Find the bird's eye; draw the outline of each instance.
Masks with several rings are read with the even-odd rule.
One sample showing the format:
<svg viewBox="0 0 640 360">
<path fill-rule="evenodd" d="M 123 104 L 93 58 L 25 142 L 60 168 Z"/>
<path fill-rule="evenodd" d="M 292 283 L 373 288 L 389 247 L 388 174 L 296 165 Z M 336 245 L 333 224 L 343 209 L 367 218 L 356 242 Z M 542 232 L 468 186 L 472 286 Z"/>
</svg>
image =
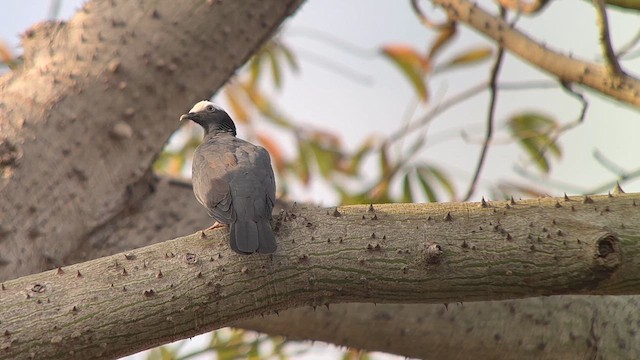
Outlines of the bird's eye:
<svg viewBox="0 0 640 360">
<path fill-rule="evenodd" d="M 214 111 L 214 107 L 212 105 L 208 105 L 206 108 L 207 111 Z"/>
</svg>

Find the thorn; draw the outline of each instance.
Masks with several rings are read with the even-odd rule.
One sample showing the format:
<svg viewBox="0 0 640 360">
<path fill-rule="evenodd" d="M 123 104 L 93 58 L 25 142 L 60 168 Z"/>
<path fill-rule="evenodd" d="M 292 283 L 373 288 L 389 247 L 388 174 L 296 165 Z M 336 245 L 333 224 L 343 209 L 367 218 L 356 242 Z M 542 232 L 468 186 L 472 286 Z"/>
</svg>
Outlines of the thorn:
<svg viewBox="0 0 640 360">
<path fill-rule="evenodd" d="M 72 306 L 74 307 L 70 310 L 73 312 L 77 312 L 78 310 L 77 306 Z"/>
<path fill-rule="evenodd" d="M 516 203 L 513 197 L 514 196 L 511 196 L 510 201 L 510 205 L 516 205 Z"/>
<path fill-rule="evenodd" d="M 151 297 L 155 295 L 155 291 L 152 289 L 148 289 L 150 290 L 145 290 L 143 293 L 143 295 L 147 297 Z"/>
<path fill-rule="evenodd" d="M 203 229 L 202 231 L 201 229 L 200 234 L 200 238 L 202 239 L 206 238 L 206 235 Z"/>
<path fill-rule="evenodd" d="M 378 220 L 377 214 L 373 214 L 375 215 L 370 219 L 373 220 Z"/>
<path fill-rule="evenodd" d="M 121 273 L 122 276 L 127 276 L 128 274 L 126 270 L 127 269 L 123 267 L 123 269 Z"/>
<path fill-rule="evenodd" d="M 510 209 L 511 207 L 509 203 L 506 203 L 505 206 L 506 209 Z"/>
<path fill-rule="evenodd" d="M 616 185 L 613 190 L 613 194 L 623 194 L 625 193 L 621 187 L 618 181 L 617 180 Z"/>
<path fill-rule="evenodd" d="M 362 220 L 365 220 L 366 219 L 364 214 L 363 216 L 362 214 Z"/>
<path fill-rule="evenodd" d="M 486 208 L 489 207 L 489 206 L 484 197 L 483 196 L 480 204 L 481 209 L 482 208 Z"/>
<path fill-rule="evenodd" d="M 567 195 L 565 191 L 564 196 L 564 201 L 570 201 L 570 199 Z"/>
<path fill-rule="evenodd" d="M 555 208 L 561 208 L 562 206 L 559 202 L 558 200 L 555 205 Z"/>
<path fill-rule="evenodd" d="M 375 212 L 374 208 L 371 202 L 370 205 L 368 209 L 368 212 Z"/>
<path fill-rule="evenodd" d="M 338 208 L 336 207 L 333 213 L 333 216 L 336 217 L 341 217 L 342 215 L 338 210 Z"/>
<path fill-rule="evenodd" d="M 469 248 L 469 246 L 465 238 L 465 241 L 464 239 L 461 247 L 467 249 L 465 248 Z"/>
<path fill-rule="evenodd" d="M 9 330 L 5 330 L 4 335 L 6 337 L 10 336 L 10 334 Z"/>
<path fill-rule="evenodd" d="M 556 225 L 556 220 L 554 219 L 552 219 L 552 224 L 555 225 Z"/>
<path fill-rule="evenodd" d="M 449 211 L 444 218 L 444 221 L 449 222 L 450 222 L 454 219 L 453 218 Z"/>
<path fill-rule="evenodd" d="M 156 276 L 156 278 L 162 278 L 163 276 L 163 274 L 161 270 L 159 270 Z"/>
<path fill-rule="evenodd" d="M 506 238 L 507 241 L 512 241 L 513 239 L 512 237 L 508 232 Z"/>
<path fill-rule="evenodd" d="M 444 306 L 446 311 L 448 311 L 448 305 L 450 304 L 446 303 L 443 303 Z"/>
<path fill-rule="evenodd" d="M 564 235 L 562 231 L 561 230 L 557 230 L 557 235 L 559 236 L 563 236 Z"/>
<path fill-rule="evenodd" d="M 78 269 L 77 272 L 76 277 L 82 277 L 82 275 L 80 271 Z"/>
<path fill-rule="evenodd" d="M 62 268 L 63 267 L 58 267 L 56 271 L 56 274 L 60 275 L 64 273 L 64 272 Z"/>
<path fill-rule="evenodd" d="M 612 198 L 613 197 L 610 191 L 608 193 L 608 198 Z"/>
<path fill-rule="evenodd" d="M 202 278 L 202 272 L 198 272 L 196 276 L 198 278 Z"/>
<path fill-rule="evenodd" d="M 584 204 L 592 203 L 594 202 L 592 198 L 586 195 L 585 194 L 583 201 Z"/>
<path fill-rule="evenodd" d="M 126 286 L 123 285 L 122 289 L 123 291 L 127 291 Z"/>
<path fill-rule="evenodd" d="M 386 235 L 383 235 L 383 238 L 381 239 L 386 240 Z"/>
<path fill-rule="evenodd" d="M 377 238 L 376 237 L 375 233 L 372 233 L 370 237 L 373 239 Z"/>
</svg>

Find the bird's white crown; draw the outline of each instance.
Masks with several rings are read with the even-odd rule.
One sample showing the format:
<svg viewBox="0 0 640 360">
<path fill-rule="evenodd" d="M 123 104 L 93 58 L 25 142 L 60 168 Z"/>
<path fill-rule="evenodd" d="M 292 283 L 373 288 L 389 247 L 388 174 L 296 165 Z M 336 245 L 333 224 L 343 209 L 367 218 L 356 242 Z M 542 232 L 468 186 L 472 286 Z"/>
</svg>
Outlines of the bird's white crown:
<svg viewBox="0 0 640 360">
<path fill-rule="evenodd" d="M 212 102 L 207 100 L 203 100 L 195 104 L 189 112 L 190 113 L 194 113 L 198 112 L 203 111 L 208 107 L 206 106 L 212 106 L 217 110 L 221 110 L 223 109 L 216 105 Z"/>
</svg>

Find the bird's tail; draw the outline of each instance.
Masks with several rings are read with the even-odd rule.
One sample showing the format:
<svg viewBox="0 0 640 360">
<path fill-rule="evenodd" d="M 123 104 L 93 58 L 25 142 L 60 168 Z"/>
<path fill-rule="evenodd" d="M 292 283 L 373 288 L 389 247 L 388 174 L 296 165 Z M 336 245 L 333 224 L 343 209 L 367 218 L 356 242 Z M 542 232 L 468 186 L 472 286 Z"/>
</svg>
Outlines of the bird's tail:
<svg viewBox="0 0 640 360">
<path fill-rule="evenodd" d="M 267 254 L 273 253 L 277 250 L 276 240 L 272 229 L 270 223 L 268 219 L 260 219 L 257 224 L 259 245 L 257 251 L 258 253 Z"/>
<path fill-rule="evenodd" d="M 267 219 L 260 219 L 257 223 L 249 220 L 238 220 L 230 225 L 230 247 L 236 252 L 242 254 L 250 254 L 256 252 L 266 254 L 275 252 L 276 246 L 275 237 Z"/>
</svg>

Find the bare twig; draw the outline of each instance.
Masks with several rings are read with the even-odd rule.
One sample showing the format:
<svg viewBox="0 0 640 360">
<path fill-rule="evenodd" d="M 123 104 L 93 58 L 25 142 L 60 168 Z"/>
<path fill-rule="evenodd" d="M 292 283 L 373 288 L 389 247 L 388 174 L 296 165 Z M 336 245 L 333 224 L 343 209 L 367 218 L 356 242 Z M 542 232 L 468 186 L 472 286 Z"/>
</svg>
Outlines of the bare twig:
<svg viewBox="0 0 640 360">
<path fill-rule="evenodd" d="M 640 43 L 640 29 L 639 29 L 633 38 L 626 44 L 619 48 L 617 54 L 616 53 L 617 58 L 622 58 L 630 52 L 634 47 Z"/>
<path fill-rule="evenodd" d="M 627 173 L 627 171 L 607 157 L 600 151 L 596 148 L 593 152 L 593 156 L 596 161 L 601 165 L 614 174 L 619 177 L 624 177 Z"/>
<path fill-rule="evenodd" d="M 446 21 L 442 23 L 437 23 L 428 18 L 424 12 L 420 7 L 418 4 L 418 0 L 411 0 L 411 4 L 414 11 L 418 17 L 422 24 L 429 28 L 436 29 L 443 28 L 447 26 L 448 26 L 448 22 Z"/>
<path fill-rule="evenodd" d="M 551 49 L 542 43 L 534 40 L 511 25 L 507 21 L 489 13 L 475 3 L 468 0 L 433 0 L 433 3 L 443 8 L 451 19 L 466 23 L 471 27 L 490 38 L 516 56 L 549 73 L 562 81 L 582 84 L 619 101 L 636 106 L 640 106 L 640 80 L 634 77 L 624 73 L 619 74 L 615 81 L 611 81 L 610 74 L 604 66 L 573 57 Z"/>
<path fill-rule="evenodd" d="M 484 91 L 488 86 L 487 82 L 482 82 L 455 95 L 435 106 L 426 114 L 416 121 L 404 127 L 393 133 L 388 137 L 389 141 L 396 141 L 407 135 L 428 124 L 436 117 L 452 107 L 461 103 Z"/>
<path fill-rule="evenodd" d="M 594 6 L 596 10 L 597 20 L 600 33 L 600 42 L 607 69 L 611 74 L 618 75 L 622 73 L 622 71 L 615 53 L 612 47 L 610 38 L 608 22 L 605 6 L 605 0 L 593 0 Z"/>
<path fill-rule="evenodd" d="M 493 133 L 493 127 L 498 90 L 497 85 L 497 79 L 504 55 L 504 48 L 500 46 L 497 53 L 495 62 L 492 68 L 489 82 L 490 94 L 490 101 L 487 118 L 487 123 L 485 136 L 479 160 L 478 161 L 475 172 L 466 194 L 462 201 L 468 201 L 475 191 L 476 187 L 483 165 L 484 164 Z M 503 19 L 506 13 L 505 8 L 501 7 L 500 11 L 500 15 Z"/>
</svg>

